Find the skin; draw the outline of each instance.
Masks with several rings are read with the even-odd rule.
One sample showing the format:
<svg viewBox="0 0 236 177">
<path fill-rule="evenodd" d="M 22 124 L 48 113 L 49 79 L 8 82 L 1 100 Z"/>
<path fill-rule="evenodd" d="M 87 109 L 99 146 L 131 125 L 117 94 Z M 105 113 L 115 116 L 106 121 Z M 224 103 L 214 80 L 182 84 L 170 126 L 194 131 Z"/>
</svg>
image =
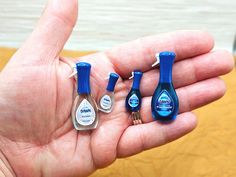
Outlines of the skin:
<svg viewBox="0 0 236 177">
<path fill-rule="evenodd" d="M 233 58 L 226 50 L 211 51 L 214 45 L 213 37 L 204 31 L 181 31 L 142 38 L 119 46 L 107 51 L 75 59 L 61 58 L 59 54 L 71 33 L 77 18 L 77 0 L 50 0 L 36 28 L 28 39 L 12 58 L 0 75 L 0 176 L 15 176 L 34 177 L 41 176 L 60 177 L 87 176 L 99 168 L 103 168 L 111 164 L 117 158 L 127 157 L 151 148 L 157 147 L 179 138 L 188 133 L 196 127 L 197 122 L 196 117 L 191 111 L 216 100 L 222 97 L 226 90 L 225 83 L 218 77 L 231 71 L 233 67 Z M 117 84 L 115 98 L 116 102 L 113 112 L 109 114 L 99 113 L 100 121 L 98 128 L 94 131 L 80 132 L 74 130 L 70 116 L 73 100 L 74 80 L 68 78 L 72 71 L 71 66 L 74 61 L 86 61 L 92 63 L 91 83 L 92 93 L 97 102 L 105 90 L 107 82 L 105 78 L 109 72 L 117 72 L 121 77 Z M 161 124 L 152 120 L 150 107 L 151 97 L 157 85 L 159 75 L 158 70 L 150 67 L 155 61 L 155 53 L 165 50 L 174 51 L 177 56 L 173 71 L 173 79 L 180 103 L 180 113 L 175 121 L 168 124 Z M 135 126 L 131 126 L 129 115 L 124 106 L 126 96 L 132 83 L 128 78 L 134 69 L 141 69 L 144 73 L 140 89 L 143 96 L 143 103 L 141 111 L 144 124 Z"/>
</svg>

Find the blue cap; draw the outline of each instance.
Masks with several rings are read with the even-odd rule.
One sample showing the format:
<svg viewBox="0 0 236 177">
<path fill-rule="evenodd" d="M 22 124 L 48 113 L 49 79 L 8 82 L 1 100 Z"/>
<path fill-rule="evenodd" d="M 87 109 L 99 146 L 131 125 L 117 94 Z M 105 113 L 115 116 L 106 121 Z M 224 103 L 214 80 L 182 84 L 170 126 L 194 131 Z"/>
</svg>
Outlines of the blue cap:
<svg viewBox="0 0 236 177">
<path fill-rule="evenodd" d="M 134 78 L 133 79 L 133 84 L 132 88 L 135 89 L 139 89 L 140 83 L 143 73 L 141 71 L 137 70 L 136 69 L 133 73 Z"/>
<path fill-rule="evenodd" d="M 113 92 L 117 81 L 119 79 L 119 75 L 115 73 L 111 73 L 109 77 L 109 81 L 106 89 L 111 92 Z"/>
<path fill-rule="evenodd" d="M 90 94 L 91 90 L 90 89 L 90 76 L 91 64 L 84 62 L 78 62 L 80 63 L 76 63 L 77 74 L 78 78 L 78 94 Z"/>
<path fill-rule="evenodd" d="M 163 58 L 170 59 L 174 60 L 176 56 L 177 55 L 173 52 L 169 51 L 163 51 L 165 52 L 161 52 L 159 55 L 160 59 Z"/>
<path fill-rule="evenodd" d="M 164 51 L 166 52 L 162 52 L 159 54 L 160 62 L 160 82 L 171 83 L 172 81 L 172 67 L 176 56 L 174 52 Z"/>
</svg>

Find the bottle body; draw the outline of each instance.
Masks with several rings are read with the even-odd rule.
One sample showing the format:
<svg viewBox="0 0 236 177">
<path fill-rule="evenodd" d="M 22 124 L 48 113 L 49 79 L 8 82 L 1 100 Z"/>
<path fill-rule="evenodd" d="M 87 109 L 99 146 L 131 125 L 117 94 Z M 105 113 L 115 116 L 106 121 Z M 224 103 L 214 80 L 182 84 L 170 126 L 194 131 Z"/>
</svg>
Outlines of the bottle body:
<svg viewBox="0 0 236 177">
<path fill-rule="evenodd" d="M 164 122 L 166 122 L 171 121 L 175 119 L 178 113 L 179 105 L 179 101 L 172 83 L 163 83 L 159 82 L 158 86 L 156 89 L 152 98 L 152 114 L 154 119 L 157 120 Z"/>
<path fill-rule="evenodd" d="M 90 94 L 80 94 L 82 95 L 78 95 L 75 100 L 74 103 L 72 110 L 72 119 L 75 129 L 80 130 L 89 130 L 94 129 L 97 127 L 98 123 L 98 110 L 97 105 L 95 101 Z"/>
<path fill-rule="evenodd" d="M 103 111 L 101 112 L 110 113 L 112 111 L 114 103 L 114 92 L 107 91 L 100 99 L 99 102 L 99 110 Z"/>
<path fill-rule="evenodd" d="M 138 112 L 140 109 L 142 101 L 141 97 L 141 93 L 140 93 L 139 89 L 135 89 L 133 87 L 126 98 L 126 109 L 129 111 L 134 112 Z"/>
</svg>

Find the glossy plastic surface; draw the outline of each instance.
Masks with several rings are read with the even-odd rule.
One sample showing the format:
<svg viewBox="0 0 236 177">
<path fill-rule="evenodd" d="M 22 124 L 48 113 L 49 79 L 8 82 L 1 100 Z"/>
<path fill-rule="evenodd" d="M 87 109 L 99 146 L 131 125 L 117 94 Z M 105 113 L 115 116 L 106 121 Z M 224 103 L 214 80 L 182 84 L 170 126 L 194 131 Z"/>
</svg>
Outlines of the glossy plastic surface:
<svg viewBox="0 0 236 177">
<path fill-rule="evenodd" d="M 131 112 L 135 112 L 139 111 L 141 106 L 142 101 L 141 97 L 142 98 L 141 94 L 139 89 L 141 80 L 143 73 L 140 71 L 134 71 L 133 75 L 134 73 L 133 83 L 132 87 L 129 93 L 126 98 L 126 109 Z"/>
<path fill-rule="evenodd" d="M 75 129 L 78 130 L 89 130 L 94 129 L 97 127 L 99 119 L 98 114 L 98 110 L 97 105 L 93 98 L 89 95 L 83 94 L 82 95 L 78 95 L 75 100 L 74 103 L 72 110 L 72 121 Z"/>
<path fill-rule="evenodd" d="M 100 98 L 99 103 L 99 110 L 106 113 L 110 113 L 113 109 L 114 103 L 114 92 L 110 92 L 108 91 Z"/>
<path fill-rule="evenodd" d="M 139 89 L 140 84 L 143 73 L 141 71 L 137 70 L 136 69 L 133 73 L 133 82 L 132 89 Z"/>
<path fill-rule="evenodd" d="M 126 98 L 126 109 L 131 112 L 135 112 L 139 111 L 142 103 L 142 101 L 141 96 L 142 98 L 140 91 L 136 89 L 131 89 L 131 90 Z"/>
<path fill-rule="evenodd" d="M 172 52 L 161 52 L 159 56 L 160 58 L 160 76 L 159 83 L 153 95 L 152 100 L 152 106 L 151 104 L 152 110 L 153 119 L 165 122 L 171 121 L 175 119 L 178 113 L 179 105 L 179 103 L 178 98 L 172 83 L 172 69 L 175 57 L 175 54 Z"/>
<path fill-rule="evenodd" d="M 90 75 L 91 65 L 88 63 L 84 62 L 80 62 L 76 64 L 77 74 L 77 81 L 78 85 L 77 90 L 78 94 L 90 94 L 91 90 L 90 89 Z"/>
<path fill-rule="evenodd" d="M 118 79 L 119 79 L 119 75 L 115 73 L 111 73 L 109 77 L 109 79 L 108 84 L 106 90 L 107 88 L 107 91 L 113 92 Z"/>
</svg>

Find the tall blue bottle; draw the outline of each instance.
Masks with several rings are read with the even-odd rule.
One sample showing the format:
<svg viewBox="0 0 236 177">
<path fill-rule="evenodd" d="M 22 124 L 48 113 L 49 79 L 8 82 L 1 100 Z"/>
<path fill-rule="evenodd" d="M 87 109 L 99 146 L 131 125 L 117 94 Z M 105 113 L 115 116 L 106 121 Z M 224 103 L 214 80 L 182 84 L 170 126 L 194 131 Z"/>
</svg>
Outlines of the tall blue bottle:
<svg viewBox="0 0 236 177">
<path fill-rule="evenodd" d="M 139 89 L 140 83 L 143 73 L 140 71 L 137 70 L 133 72 L 133 84 L 131 89 L 129 93 L 126 98 L 126 109 L 131 112 L 138 112 L 140 110 L 141 104 L 142 100 L 141 102 L 141 97 L 142 97 Z"/>
<path fill-rule="evenodd" d="M 160 74 L 159 83 L 153 95 L 151 105 L 153 118 L 156 120 L 166 122 L 174 120 L 178 114 L 179 104 L 178 98 L 173 85 L 172 80 L 172 69 L 175 57 L 176 56 L 174 52 L 170 52 L 166 51 L 167 52 L 162 52 L 159 54 L 160 64 Z"/>
</svg>

